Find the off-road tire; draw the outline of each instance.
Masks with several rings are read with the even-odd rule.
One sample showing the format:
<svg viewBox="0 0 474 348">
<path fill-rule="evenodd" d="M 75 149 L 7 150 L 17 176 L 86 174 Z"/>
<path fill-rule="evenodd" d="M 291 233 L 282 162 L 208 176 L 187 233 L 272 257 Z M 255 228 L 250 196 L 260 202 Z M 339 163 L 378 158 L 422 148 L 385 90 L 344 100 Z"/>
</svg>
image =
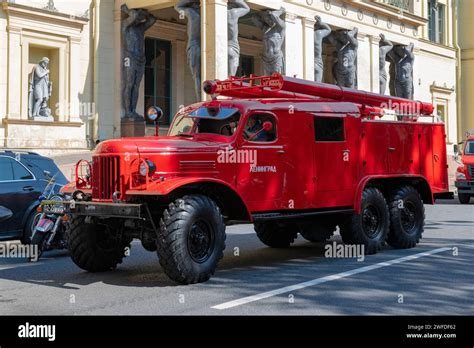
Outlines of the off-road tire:
<svg viewBox="0 0 474 348">
<path fill-rule="evenodd" d="M 469 204 L 471 196 L 469 194 L 463 193 L 458 193 L 458 198 L 460 203 L 463 204 Z"/>
<path fill-rule="evenodd" d="M 34 224 L 35 217 L 39 217 L 41 214 L 36 211 L 35 207 L 32 212 L 29 215 L 27 219 L 23 230 L 23 234 L 21 238 L 20 237 L 20 242 L 25 245 L 31 244 L 31 240 L 33 233 L 34 228 L 33 224 Z M 37 220 L 35 224 L 39 221 Z"/>
<path fill-rule="evenodd" d="M 273 221 L 269 221 L 267 222 L 255 223 L 254 228 L 260 241 L 266 245 L 270 247 L 277 248 L 286 248 L 290 246 L 294 241 L 297 237 L 298 230 L 299 230 L 295 224 L 287 222 Z"/>
<path fill-rule="evenodd" d="M 311 242 L 315 243 L 319 243 L 324 242 L 328 240 L 333 236 L 336 229 L 336 224 L 332 222 L 313 221 L 315 222 L 305 223 L 300 230 L 300 233 L 303 238 Z"/>
<path fill-rule="evenodd" d="M 365 254 L 375 254 L 381 249 L 385 241 L 389 229 L 390 219 L 389 210 L 385 199 L 383 195 L 377 188 L 369 187 L 364 190 L 362 194 L 360 214 L 354 214 L 343 221 L 340 225 L 340 232 L 342 239 L 345 244 L 349 244 L 364 245 Z M 367 225 L 372 222 L 376 231 L 369 231 Z M 371 217 L 376 214 L 376 223 Z"/>
<path fill-rule="evenodd" d="M 161 266 L 170 279 L 181 284 L 191 284 L 207 281 L 214 274 L 219 262 L 222 258 L 226 239 L 224 219 L 218 206 L 213 200 L 204 195 L 187 195 L 169 204 L 160 221 L 160 227 L 157 240 L 157 252 Z"/>
<path fill-rule="evenodd" d="M 71 216 L 70 220 L 66 225 L 66 233 L 68 236 L 68 248 L 73 262 L 79 267 L 89 272 L 101 272 L 108 271 L 115 268 L 122 261 L 125 256 L 126 248 L 130 246 L 129 241 L 120 242 L 110 246 L 106 249 L 100 246 L 97 241 L 97 237 L 100 231 L 101 226 L 96 224 L 86 222 L 85 216 Z"/>
<path fill-rule="evenodd" d="M 413 248 L 418 244 L 424 231 L 425 215 L 423 202 L 417 190 L 411 186 L 402 186 L 393 193 L 389 199 L 390 219 L 390 228 L 387 237 L 387 243 L 394 248 L 401 249 Z"/>
</svg>

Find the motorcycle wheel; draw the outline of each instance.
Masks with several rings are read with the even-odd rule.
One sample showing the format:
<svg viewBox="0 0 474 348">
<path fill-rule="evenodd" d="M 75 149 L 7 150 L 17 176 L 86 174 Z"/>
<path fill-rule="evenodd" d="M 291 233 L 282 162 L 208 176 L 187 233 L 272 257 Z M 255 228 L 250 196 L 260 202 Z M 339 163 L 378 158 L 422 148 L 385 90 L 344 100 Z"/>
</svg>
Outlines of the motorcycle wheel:
<svg viewBox="0 0 474 348">
<path fill-rule="evenodd" d="M 44 233 L 34 232 L 32 237 L 31 240 L 31 245 L 37 245 L 38 249 L 38 253 L 37 256 L 36 261 L 38 261 L 42 255 L 43 251 L 45 250 L 45 246 L 47 239 L 47 233 Z M 30 257 L 30 261 L 34 261 L 31 259 Z"/>
</svg>

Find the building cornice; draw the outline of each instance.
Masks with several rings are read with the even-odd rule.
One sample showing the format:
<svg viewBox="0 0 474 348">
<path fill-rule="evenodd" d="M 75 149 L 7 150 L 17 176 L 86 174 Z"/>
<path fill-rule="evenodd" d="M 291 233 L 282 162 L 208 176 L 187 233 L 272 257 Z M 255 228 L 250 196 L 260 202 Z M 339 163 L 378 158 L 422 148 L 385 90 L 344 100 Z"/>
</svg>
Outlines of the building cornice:
<svg viewBox="0 0 474 348">
<path fill-rule="evenodd" d="M 401 22 L 409 24 L 413 26 L 417 27 L 425 25 L 428 21 L 426 18 L 413 14 L 409 12 L 400 10 L 396 7 L 387 4 L 376 2 L 367 2 L 360 0 L 340 0 L 344 3 L 353 7 L 369 11 L 376 14 L 385 16 L 399 20 Z"/>
<path fill-rule="evenodd" d="M 2 9 L 6 12 L 8 16 L 25 17 L 36 19 L 39 21 L 48 22 L 54 22 L 64 26 L 72 27 L 81 30 L 90 20 L 87 18 L 56 12 L 49 11 L 45 9 L 37 8 L 19 4 L 6 2 L 2 2 Z"/>
</svg>

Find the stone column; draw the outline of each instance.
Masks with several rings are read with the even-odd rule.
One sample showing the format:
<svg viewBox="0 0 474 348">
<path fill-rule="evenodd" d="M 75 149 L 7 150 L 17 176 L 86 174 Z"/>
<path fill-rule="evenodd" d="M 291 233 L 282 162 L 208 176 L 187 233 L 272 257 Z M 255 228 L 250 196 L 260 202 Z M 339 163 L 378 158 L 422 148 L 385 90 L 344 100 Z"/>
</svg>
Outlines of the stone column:
<svg viewBox="0 0 474 348">
<path fill-rule="evenodd" d="M 303 27 L 302 19 L 297 17 L 295 14 L 287 13 L 285 15 L 286 31 L 286 35 L 284 43 L 285 71 L 285 75 L 290 76 L 295 76 L 302 79 L 304 76 L 303 58 L 304 54 Z"/>
<path fill-rule="evenodd" d="M 370 91 L 372 90 L 371 85 L 371 67 L 373 63 L 371 60 L 371 46 L 368 39 L 367 34 L 362 33 L 358 32 L 357 38 L 359 42 L 357 53 L 357 89 L 361 90 Z M 376 62 L 376 63 L 378 67 L 378 62 Z"/>
<path fill-rule="evenodd" d="M 21 119 L 21 104 L 19 96 L 21 95 L 21 28 L 8 26 L 8 86 L 7 117 L 11 119 Z"/>
<path fill-rule="evenodd" d="M 182 40 L 175 40 L 172 44 L 172 56 L 174 69 L 172 69 L 172 98 L 171 113 L 172 117 L 177 113 L 180 107 L 185 105 L 184 95 L 183 91 L 185 90 L 185 69 L 188 69 L 186 58 L 186 42 Z"/>
<path fill-rule="evenodd" d="M 303 18 L 302 22 L 303 28 L 303 79 L 314 81 L 314 30 L 315 20 L 312 18 Z"/>
<path fill-rule="evenodd" d="M 208 79 L 226 79 L 228 72 L 228 58 L 227 19 L 227 0 L 208 0 L 201 3 L 202 9 L 202 17 L 204 26 L 201 31 L 205 34 L 201 36 L 201 43 L 202 53 L 201 62 L 206 65 L 202 76 L 202 82 Z"/>
<path fill-rule="evenodd" d="M 370 91 L 376 93 L 380 93 L 379 82 L 379 53 L 380 53 L 379 49 L 380 37 L 378 36 L 369 36 L 370 50 L 371 59 L 370 68 Z M 386 67 L 387 75 L 388 73 L 389 65 L 387 61 Z M 386 94 L 388 90 L 388 82 L 387 87 Z"/>
<path fill-rule="evenodd" d="M 69 98 L 69 108 L 66 109 L 66 113 L 65 115 L 66 121 L 80 122 L 81 110 L 84 110 L 84 106 L 80 104 L 82 102 L 79 98 L 80 89 L 79 80 L 79 76 L 81 61 L 80 62 L 81 55 L 80 51 L 81 47 L 80 48 L 81 37 L 70 37 L 69 41 L 70 49 L 69 47 L 70 57 L 69 69 L 70 73 L 69 90 L 70 91 Z M 89 107 L 85 106 L 85 110 L 89 110 Z"/>
</svg>

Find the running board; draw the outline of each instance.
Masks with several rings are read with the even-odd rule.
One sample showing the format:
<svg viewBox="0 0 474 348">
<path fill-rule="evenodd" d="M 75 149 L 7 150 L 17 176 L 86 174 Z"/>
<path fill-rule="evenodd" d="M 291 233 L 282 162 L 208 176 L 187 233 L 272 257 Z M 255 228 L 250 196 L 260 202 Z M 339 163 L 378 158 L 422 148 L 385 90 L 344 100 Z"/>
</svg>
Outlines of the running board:
<svg viewBox="0 0 474 348">
<path fill-rule="evenodd" d="M 280 212 L 262 213 L 258 213 L 252 214 L 252 221 L 257 222 L 271 220 L 289 219 L 309 217 L 321 215 L 336 214 L 351 214 L 355 211 L 351 208 L 343 208 L 341 209 L 324 210 L 304 211 L 288 211 Z"/>
</svg>

